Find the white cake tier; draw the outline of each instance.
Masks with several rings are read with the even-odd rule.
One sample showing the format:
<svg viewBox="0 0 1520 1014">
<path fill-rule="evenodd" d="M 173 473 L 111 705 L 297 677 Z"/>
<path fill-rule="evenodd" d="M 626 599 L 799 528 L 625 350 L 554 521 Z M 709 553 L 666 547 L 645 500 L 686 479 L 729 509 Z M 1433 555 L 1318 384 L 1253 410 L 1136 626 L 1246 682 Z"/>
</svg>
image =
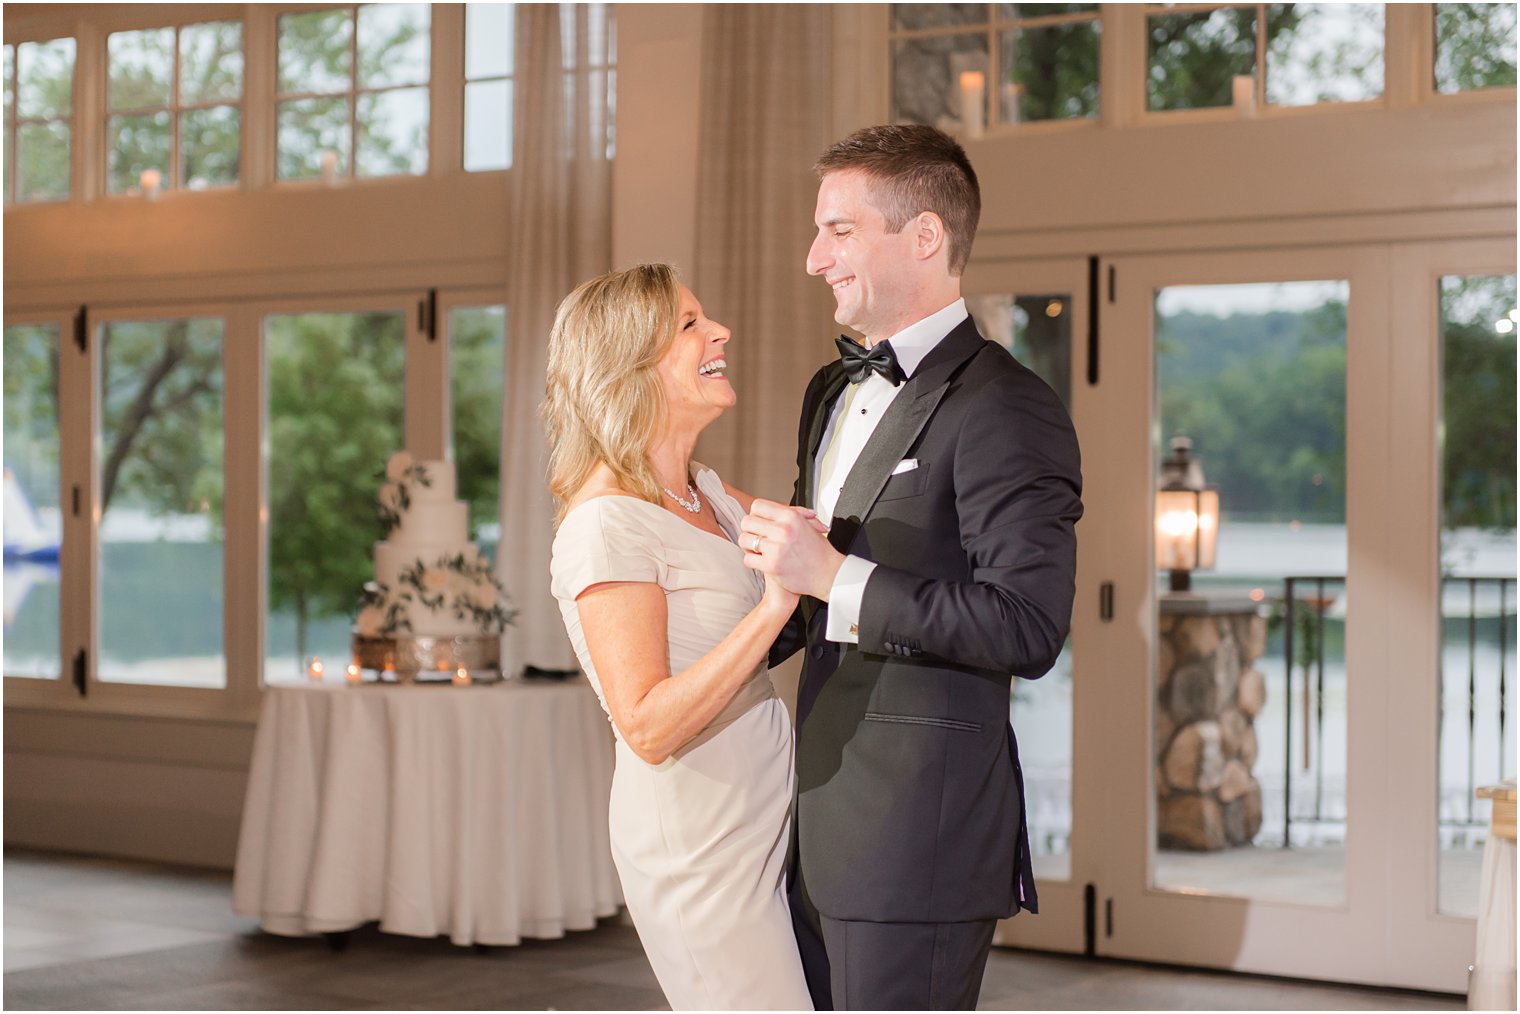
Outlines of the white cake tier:
<svg viewBox="0 0 1520 1014">
<path fill-rule="evenodd" d="M 389 534 L 389 541 L 394 544 L 411 546 L 436 545 L 463 545 L 468 543 L 468 508 L 465 503 L 455 500 L 440 502 L 414 500 L 409 508 L 402 512 L 399 523 Z"/>
<path fill-rule="evenodd" d="M 426 568 L 435 568 L 441 559 L 462 555 L 468 563 L 472 563 L 479 558 L 479 550 L 474 544 L 466 542 L 428 542 L 398 545 L 393 540 L 374 544 L 375 580 L 385 587 L 393 599 L 398 592 L 404 590 L 399 580 L 402 572 L 415 566 L 421 560 Z"/>
<path fill-rule="evenodd" d="M 421 461 L 416 463 L 424 468 L 430 485 L 425 487 L 419 482 L 409 483 L 409 493 L 414 504 L 446 502 L 453 501 L 456 496 L 456 476 L 454 463 L 446 461 Z"/>
<path fill-rule="evenodd" d="M 400 636 L 429 637 L 479 636 L 482 632 L 469 614 L 462 619 L 456 618 L 452 610 L 431 611 L 414 601 L 402 603 L 403 614 L 411 621 L 410 633 L 403 632 Z"/>
</svg>

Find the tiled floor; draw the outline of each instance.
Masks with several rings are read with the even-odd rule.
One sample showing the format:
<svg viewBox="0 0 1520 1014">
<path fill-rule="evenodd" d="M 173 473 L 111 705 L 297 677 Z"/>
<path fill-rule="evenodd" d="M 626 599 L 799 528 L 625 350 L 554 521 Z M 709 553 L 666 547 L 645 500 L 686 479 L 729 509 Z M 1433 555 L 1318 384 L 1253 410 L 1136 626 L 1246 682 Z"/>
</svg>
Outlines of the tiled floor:
<svg viewBox="0 0 1520 1014">
<path fill-rule="evenodd" d="M 530 941 L 519 947 L 481 950 L 456 948 L 443 939 L 423 940 L 381 934 L 372 927 L 356 931 L 343 952 L 334 953 L 324 941 L 270 937 L 230 911 L 230 877 L 227 873 L 181 870 L 139 863 L 7 852 L 4 861 L 4 1006 L 8 1009 L 353 1009 L 659 1010 L 667 1008 L 632 929 L 617 918 L 559 941 Z M 1275 1009 L 1460 1010 L 1463 998 L 1304 983 L 995 949 L 984 980 L 981 1009 Z"/>
</svg>

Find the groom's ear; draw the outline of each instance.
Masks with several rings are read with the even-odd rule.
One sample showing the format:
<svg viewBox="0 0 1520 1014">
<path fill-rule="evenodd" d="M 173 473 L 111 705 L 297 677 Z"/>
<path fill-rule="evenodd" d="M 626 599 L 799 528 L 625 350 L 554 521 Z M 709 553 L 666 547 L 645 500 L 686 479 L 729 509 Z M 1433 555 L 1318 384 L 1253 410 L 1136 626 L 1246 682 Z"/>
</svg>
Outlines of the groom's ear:
<svg viewBox="0 0 1520 1014">
<path fill-rule="evenodd" d="M 915 257 L 920 260 L 931 260 L 948 246 L 948 235 L 942 219 L 933 211 L 923 211 L 918 214 L 909 227 L 913 230 Z"/>
</svg>

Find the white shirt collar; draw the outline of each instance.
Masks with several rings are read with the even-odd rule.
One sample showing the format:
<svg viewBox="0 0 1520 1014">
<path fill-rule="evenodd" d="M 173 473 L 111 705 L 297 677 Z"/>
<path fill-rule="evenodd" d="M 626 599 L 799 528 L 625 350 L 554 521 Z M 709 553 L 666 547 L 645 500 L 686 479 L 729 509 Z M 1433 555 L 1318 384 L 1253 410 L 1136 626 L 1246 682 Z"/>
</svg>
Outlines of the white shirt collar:
<svg viewBox="0 0 1520 1014">
<path fill-rule="evenodd" d="M 912 324 L 888 339 L 906 376 L 911 377 L 928 353 L 952 330 L 968 317 L 964 298 L 958 298 L 947 306 Z"/>
</svg>

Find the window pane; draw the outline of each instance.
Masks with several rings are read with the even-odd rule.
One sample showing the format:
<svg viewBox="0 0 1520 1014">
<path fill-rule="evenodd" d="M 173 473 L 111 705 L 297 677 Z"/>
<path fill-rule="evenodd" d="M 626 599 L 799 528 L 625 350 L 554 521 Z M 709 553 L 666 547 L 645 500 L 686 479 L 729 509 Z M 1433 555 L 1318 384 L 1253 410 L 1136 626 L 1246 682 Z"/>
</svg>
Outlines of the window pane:
<svg viewBox="0 0 1520 1014">
<path fill-rule="evenodd" d="M 108 120 L 108 136 L 111 142 L 109 192 L 126 193 L 139 186 L 141 171 L 156 168 L 161 174 L 161 185 L 165 188 L 172 186 L 170 168 L 171 135 L 170 131 L 171 115 L 167 110 L 146 115 L 114 116 Z"/>
<path fill-rule="evenodd" d="M 1493 87 L 1515 87 L 1517 78 L 1516 69 L 1517 26 L 1515 4 L 1435 4 L 1435 85 L 1438 91 L 1447 93 Z"/>
<path fill-rule="evenodd" d="M 1069 880 L 1071 857 L 1073 744 L 1071 644 L 1069 638 L 1050 673 L 1037 681 L 1013 680 L 1009 709 L 1024 761 L 1031 848 L 1037 879 Z M 1026 296 L 997 294 L 967 296 L 967 307 L 982 334 L 1004 348 L 1043 379 L 1067 402 L 1070 388 L 1071 298 L 1068 294 Z"/>
<path fill-rule="evenodd" d="M 8 124 L 14 117 L 14 109 L 13 105 L 14 95 L 12 84 L 14 73 L 14 47 L 6 44 L 3 48 L 3 63 L 4 81 L 3 85 L 4 105 L 4 119 Z"/>
<path fill-rule="evenodd" d="M 512 106 L 512 83 L 509 79 L 465 84 L 465 135 L 464 168 L 468 171 L 495 170 L 509 168 L 511 164 Z"/>
<path fill-rule="evenodd" d="M 429 11 L 426 5 L 410 4 L 366 4 L 358 8 L 359 88 L 373 88 L 425 83 L 430 77 Z"/>
<path fill-rule="evenodd" d="M 349 100 L 344 97 L 285 101 L 279 104 L 278 123 L 278 179 L 316 178 L 321 172 L 320 158 L 324 149 L 337 152 L 337 171 L 340 175 L 348 173 Z"/>
<path fill-rule="evenodd" d="M 62 38 L 42 43 L 22 43 L 18 49 L 17 115 L 21 117 L 68 117 L 72 111 L 72 89 L 75 49 L 75 39 Z"/>
<path fill-rule="evenodd" d="M 223 322 L 217 318 L 111 323 L 102 328 L 99 494 L 102 506 L 98 598 L 100 625 L 99 680 L 218 688 L 226 684 L 223 645 Z"/>
<path fill-rule="evenodd" d="M 185 26 L 180 33 L 181 70 L 180 87 L 180 100 L 184 105 L 219 100 L 238 100 L 242 94 L 243 53 L 242 49 L 241 22 L 226 21 Z"/>
<path fill-rule="evenodd" d="M 240 113 L 236 106 L 223 106 L 186 111 L 181 116 L 181 141 L 182 175 L 188 189 L 193 190 L 237 183 L 239 172 Z"/>
<path fill-rule="evenodd" d="M 1001 82 L 998 100 L 999 115 L 1003 123 L 1093 117 L 1099 113 L 1099 29 L 1096 21 L 1000 33 L 1001 61 L 1008 80 Z"/>
<path fill-rule="evenodd" d="M 1191 592 L 1162 591 L 1158 597 L 1156 682 L 1153 691 L 1156 792 L 1152 882 L 1157 889 L 1333 906 L 1346 899 L 1347 731 L 1346 579 L 1348 567 L 1346 502 L 1347 308 L 1350 286 L 1344 281 L 1304 281 L 1278 284 L 1178 286 L 1159 290 L 1155 303 L 1157 465 L 1178 433 L 1192 439 L 1192 451 L 1219 500 L 1215 566 L 1191 574 Z M 1157 569 L 1164 590 L 1168 571 Z"/>
<path fill-rule="evenodd" d="M 4 675 L 57 679 L 61 672 L 58 556 L 63 533 L 59 502 L 58 365 L 60 329 L 51 325 L 9 325 L 4 328 L 3 354 L 4 404 Z"/>
<path fill-rule="evenodd" d="M 897 29 L 912 29 L 954 25 L 971 25 L 988 22 L 990 8 L 988 4 L 962 3 L 946 3 L 942 4 L 891 4 L 893 15 L 893 27 Z"/>
<path fill-rule="evenodd" d="M 505 362 L 506 308 L 499 305 L 453 309 L 449 318 L 453 440 L 459 495 L 469 506 L 471 538 L 480 543 L 480 549 L 494 561 L 499 535 L 499 489 Z"/>
<path fill-rule="evenodd" d="M 362 177 L 425 173 L 427 168 L 428 91 L 425 87 L 366 94 L 358 96 L 358 152 L 356 160 L 357 174 Z"/>
<path fill-rule="evenodd" d="M 959 76 L 967 71 L 987 72 L 989 61 L 986 34 L 929 37 L 898 40 L 893 46 L 892 97 L 895 120 L 954 128 L 961 118 Z"/>
<path fill-rule="evenodd" d="M 998 17 L 1003 21 L 1022 19 L 1027 19 L 1072 13 L 1095 12 L 1099 5 L 1088 3 L 1057 3 L 1011 4 L 998 4 Z"/>
<path fill-rule="evenodd" d="M 1271 105 L 1300 106 L 1327 101 L 1359 101 L 1378 98 L 1383 92 L 1384 13 L 1382 4 L 1293 4 L 1269 6 L 1268 22 L 1266 96 Z"/>
<path fill-rule="evenodd" d="M 512 75 L 515 52 L 515 4 L 466 4 L 466 36 L 465 71 L 467 79 Z"/>
<path fill-rule="evenodd" d="M 345 8 L 283 15 L 279 18 L 279 90 L 281 94 L 346 92 L 351 86 L 350 40 L 353 27 L 351 12 Z"/>
<path fill-rule="evenodd" d="M 17 201 L 49 200 L 67 198 L 70 192 L 70 130 L 66 121 L 23 124 L 18 127 L 17 146 Z"/>
<path fill-rule="evenodd" d="M 265 325 L 268 397 L 268 456 L 266 474 L 268 511 L 268 559 L 266 681 L 303 678 L 303 659 L 314 654 L 330 661 L 350 658 L 350 630 L 365 582 L 374 579 L 373 544 L 383 537 L 375 501 L 389 455 L 403 446 L 404 320 L 400 313 L 316 313 L 268 318 Z"/>
<path fill-rule="evenodd" d="M 112 33 L 108 39 L 109 69 L 108 96 L 110 109 L 137 109 L 165 107 L 171 104 L 171 87 L 174 63 L 174 28 L 157 29 Z"/>
<path fill-rule="evenodd" d="M 1440 911 L 1471 918 L 1477 914 L 1483 843 L 1487 839 L 1491 802 L 1474 798 L 1475 789 L 1512 776 L 1515 745 L 1516 462 L 1516 277 L 1512 276 L 1444 277 L 1440 282 L 1442 359 L 1441 674 L 1439 724 L 1438 873 Z"/>
<path fill-rule="evenodd" d="M 1209 11 L 1154 16 L 1148 19 L 1149 68 L 1148 75 L 1148 109 L 1167 110 L 1227 106 L 1233 104 L 1232 80 L 1237 75 L 1252 75 L 1255 62 L 1255 8 L 1226 8 Z"/>
</svg>

